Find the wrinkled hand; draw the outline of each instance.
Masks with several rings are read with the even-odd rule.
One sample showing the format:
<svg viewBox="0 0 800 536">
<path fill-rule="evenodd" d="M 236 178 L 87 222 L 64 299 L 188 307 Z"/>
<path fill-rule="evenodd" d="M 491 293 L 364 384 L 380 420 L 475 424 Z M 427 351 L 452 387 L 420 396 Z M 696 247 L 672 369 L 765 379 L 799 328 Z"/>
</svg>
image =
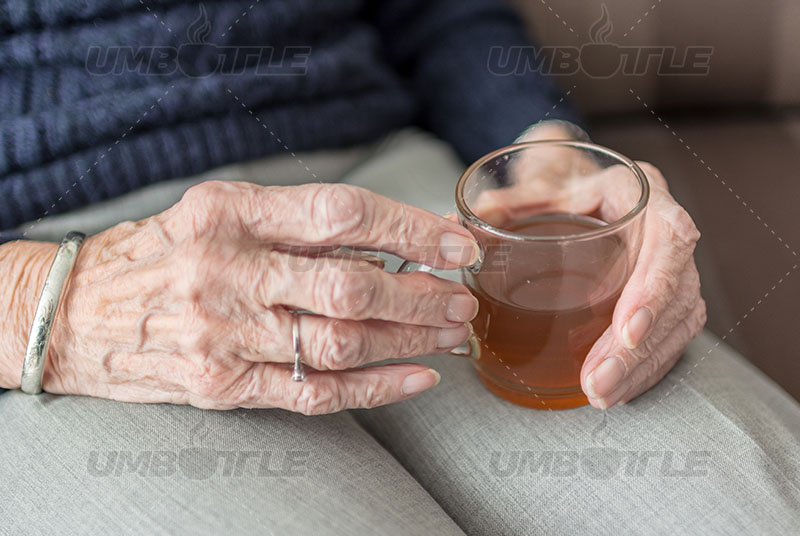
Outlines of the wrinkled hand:
<svg viewBox="0 0 800 536">
<path fill-rule="evenodd" d="M 653 165 L 638 161 L 652 188 L 645 216 L 643 243 L 635 267 L 615 307 L 612 324 L 596 342 L 585 360 L 581 373 L 581 385 L 592 406 L 603 409 L 629 401 L 655 385 L 676 363 L 691 339 L 698 335 L 706 321 L 706 306 L 700 294 L 700 282 L 693 255 L 699 233 L 690 216 L 672 197 L 662 174 Z M 555 180 L 563 182 L 576 169 L 583 174 L 597 166 L 574 151 L 555 148 L 546 157 L 538 150 L 535 159 L 521 159 L 512 174 L 513 185 L 509 188 L 489 191 L 477 203 L 482 218 L 496 225 L 528 216 L 528 211 L 534 213 L 563 211 L 586 214 L 599 214 L 605 221 L 613 221 L 623 216 L 635 202 L 625 188 L 615 186 L 615 181 L 628 180 L 618 167 L 601 170 L 575 181 L 567 180 L 560 196 L 553 197 L 547 182 Z M 556 126 L 544 123 L 541 129 L 534 129 L 525 141 L 570 138 Z"/>
<path fill-rule="evenodd" d="M 583 389 L 593 406 L 602 409 L 630 401 L 657 383 L 671 370 L 693 338 L 699 334 L 706 322 L 706 305 L 700 294 L 700 282 L 693 255 L 700 234 L 690 216 L 670 195 L 664 176 L 653 166 L 644 162 L 637 162 L 648 178 L 652 190 L 645 218 L 643 243 L 635 268 L 616 305 L 611 326 L 596 342 L 583 365 L 581 376 Z"/>
<path fill-rule="evenodd" d="M 402 257 L 446 270 L 469 264 L 477 258 L 477 246 L 466 229 L 433 214 L 354 187 L 316 184 L 281 188 L 265 188 L 246 183 L 208 182 L 190 189 L 179 203 L 159 215 L 134 223 L 123 223 L 86 241 L 65 294 L 53 337 L 44 379 L 44 391 L 90 395 L 126 401 L 189 404 L 204 408 L 278 407 L 313 415 L 358 407 L 371 407 L 406 399 L 437 384 L 438 374 L 423 365 L 407 363 L 355 368 L 387 358 L 410 357 L 449 349 L 463 343 L 470 333 L 466 324 L 477 313 L 477 302 L 464 286 L 426 273 L 390 274 L 371 264 L 340 253 L 339 246 L 389 251 Z M 300 317 L 301 348 L 308 375 L 306 382 L 292 382 L 291 308 L 314 312 Z"/>
</svg>

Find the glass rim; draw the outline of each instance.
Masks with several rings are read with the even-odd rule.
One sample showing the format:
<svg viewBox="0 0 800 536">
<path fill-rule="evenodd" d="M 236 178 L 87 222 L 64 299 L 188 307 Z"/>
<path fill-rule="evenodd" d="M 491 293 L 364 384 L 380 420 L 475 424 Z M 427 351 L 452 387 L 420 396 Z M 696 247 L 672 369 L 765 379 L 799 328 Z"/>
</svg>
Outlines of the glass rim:
<svg viewBox="0 0 800 536">
<path fill-rule="evenodd" d="M 549 242 L 586 240 L 612 234 L 631 221 L 645 209 L 649 199 L 650 187 L 646 175 L 633 160 L 613 150 L 593 143 L 570 140 L 558 140 L 554 139 L 515 143 L 498 149 L 483 156 L 470 165 L 461 175 L 456 186 L 456 205 L 459 213 L 477 227 L 493 235 L 509 240 L 524 242 Z M 640 196 L 633 208 L 620 218 L 602 227 L 579 233 L 563 235 L 548 235 L 542 236 L 522 234 L 502 229 L 492 225 L 480 218 L 468 207 L 464 197 L 465 183 L 477 169 L 491 160 L 510 153 L 545 145 L 558 145 L 589 150 L 609 156 L 617 160 L 631 171 L 638 180 L 641 190 Z"/>
</svg>

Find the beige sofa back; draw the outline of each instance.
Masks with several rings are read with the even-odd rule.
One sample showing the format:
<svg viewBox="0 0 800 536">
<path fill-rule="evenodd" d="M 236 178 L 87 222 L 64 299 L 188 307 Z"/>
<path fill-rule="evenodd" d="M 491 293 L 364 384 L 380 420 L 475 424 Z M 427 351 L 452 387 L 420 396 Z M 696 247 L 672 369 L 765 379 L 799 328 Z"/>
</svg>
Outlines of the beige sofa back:
<svg viewBox="0 0 800 536">
<path fill-rule="evenodd" d="M 587 65 L 576 73 L 558 77 L 563 88 L 569 89 L 586 112 L 598 114 L 641 111 L 642 107 L 630 90 L 650 105 L 669 108 L 765 105 L 778 107 L 800 104 L 800 0 L 605 0 L 513 0 L 526 20 L 537 43 L 541 45 L 576 47 L 592 42 L 591 27 L 601 16 L 603 3 L 607 8 L 612 29 L 607 41 L 622 47 L 629 53 L 632 47 L 673 46 L 679 60 L 688 47 L 714 47 L 708 58 L 708 74 L 693 76 L 664 76 L 654 64 L 636 74 L 617 73 L 609 78 L 591 78 L 583 70 L 593 72 L 593 61 L 599 61 L 587 54 L 579 59 Z"/>
</svg>

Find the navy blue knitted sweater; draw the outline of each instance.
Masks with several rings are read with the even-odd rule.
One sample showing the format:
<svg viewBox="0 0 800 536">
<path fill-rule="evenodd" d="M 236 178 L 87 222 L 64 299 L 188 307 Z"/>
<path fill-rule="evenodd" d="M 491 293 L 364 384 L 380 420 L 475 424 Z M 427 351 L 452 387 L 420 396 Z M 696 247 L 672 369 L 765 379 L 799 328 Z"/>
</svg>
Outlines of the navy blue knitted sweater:
<svg viewBox="0 0 800 536">
<path fill-rule="evenodd" d="M 0 0 L 0 232 L 23 223 L 123 194 L 153 182 L 200 173 L 213 167 L 281 152 L 338 147 L 371 140 L 397 127 L 417 123 L 451 143 L 466 161 L 513 140 L 524 127 L 547 116 L 576 120 L 552 82 L 533 72 L 511 76 L 494 76 L 488 67 L 489 48 L 528 45 L 521 24 L 509 9 L 496 0 L 261 0 L 207 0 L 202 3 L 176 0 Z"/>
</svg>

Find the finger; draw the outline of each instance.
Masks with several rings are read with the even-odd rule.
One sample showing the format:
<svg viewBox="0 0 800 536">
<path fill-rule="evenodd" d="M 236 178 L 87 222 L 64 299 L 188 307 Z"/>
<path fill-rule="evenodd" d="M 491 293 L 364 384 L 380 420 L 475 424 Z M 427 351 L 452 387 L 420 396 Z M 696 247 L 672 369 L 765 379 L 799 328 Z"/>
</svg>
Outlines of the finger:
<svg viewBox="0 0 800 536">
<path fill-rule="evenodd" d="M 657 346 L 649 355 L 642 359 L 625 361 L 634 364 L 633 368 L 627 371 L 622 380 L 604 393 L 599 394 L 593 393 L 590 385 L 588 396 L 591 404 L 600 409 L 608 409 L 623 400 L 630 400 L 647 390 L 661 380 L 671 369 L 685 350 L 690 340 L 697 336 L 705 323 L 705 302 L 700 300 L 691 313 L 684 318 Z M 614 361 L 625 354 L 624 350 L 620 356 L 607 360 L 615 366 L 620 364 Z"/>
<path fill-rule="evenodd" d="M 527 218 L 533 215 L 549 212 L 567 212 L 579 214 L 600 216 L 606 222 L 616 221 L 632 209 L 638 199 L 630 185 L 632 178 L 630 170 L 624 166 L 614 166 L 601 170 L 594 165 L 590 174 L 573 174 L 558 178 L 540 178 L 535 176 L 529 177 L 510 186 L 482 192 L 470 207 L 475 214 L 489 224 L 501 227 L 509 222 Z M 581 173 L 589 173 L 585 168 Z"/>
<path fill-rule="evenodd" d="M 584 361 L 580 377 L 585 378 L 592 371 L 608 356 L 616 354 L 622 354 L 626 355 L 625 368 L 631 370 L 655 348 L 661 340 L 665 337 L 692 312 L 700 299 L 700 277 L 692 259 L 681 275 L 678 293 L 664 312 L 650 334 L 646 341 L 634 349 L 627 348 L 617 335 L 612 326 L 597 340 Z"/>
<path fill-rule="evenodd" d="M 629 349 L 617 335 L 612 326 L 596 342 L 588 354 L 582 369 L 582 377 L 586 376 L 598 366 L 606 357 L 616 354 L 624 354 L 626 358 L 624 363 L 627 370 L 631 370 L 637 365 L 639 360 L 646 358 L 652 350 L 665 337 L 690 313 L 701 299 L 700 291 L 699 276 L 693 260 L 691 260 L 680 276 L 678 293 L 670 303 L 669 307 L 664 311 L 645 342 L 635 349 Z"/>
<path fill-rule="evenodd" d="M 317 370 L 344 370 L 391 358 L 407 358 L 447 351 L 465 342 L 471 333 L 465 323 L 453 328 L 436 328 L 372 320 L 361 322 L 335 319 L 314 315 L 300 315 L 296 318 L 299 323 L 300 347 L 303 362 Z M 251 361 L 262 362 L 291 363 L 294 359 L 292 328 L 294 317 L 289 311 L 281 310 L 267 315 L 253 315 L 243 321 L 231 320 L 225 331 L 231 334 L 232 350 L 238 357 Z"/>
<path fill-rule="evenodd" d="M 278 305 L 304 310 L 332 318 L 356 320 L 374 319 L 425 326 L 455 327 L 474 318 L 478 309 L 478 302 L 463 285 L 425 273 L 391 274 L 379 269 L 373 263 L 339 258 L 324 258 L 308 259 L 272 251 L 254 250 L 238 257 L 232 270 L 233 288 L 238 295 L 253 301 L 250 306 L 256 310 L 269 308 Z"/>
<path fill-rule="evenodd" d="M 527 218 L 534 214 L 553 211 L 557 201 L 553 199 L 541 199 L 540 196 L 545 194 L 536 192 L 523 182 L 512 186 L 482 192 L 470 207 L 473 213 L 482 220 L 496 227 L 502 227 L 511 222 Z"/>
<path fill-rule="evenodd" d="M 666 354 L 666 358 L 662 360 L 661 366 L 655 371 L 639 370 L 640 366 L 632 372 L 632 387 L 614 403 L 624 404 L 646 392 L 663 378 L 669 372 L 684 353 L 689 342 L 701 332 L 707 317 L 705 301 L 700 301 L 691 315 L 677 327 L 669 339 L 665 341 L 663 350 Z"/>
<path fill-rule="evenodd" d="M 204 392 L 194 394 L 189 403 L 201 407 L 205 405 L 253 408 L 280 408 L 309 415 L 317 415 L 338 412 L 346 409 L 371 408 L 411 398 L 437 385 L 440 378 L 436 370 L 414 363 L 385 365 L 335 372 L 306 369 L 307 380 L 301 382 L 291 381 L 292 366 L 267 363 L 254 363 L 247 373 L 240 376 L 221 394 L 217 391 L 211 390 L 212 398 L 206 397 Z"/>
<path fill-rule="evenodd" d="M 701 300 L 699 289 L 699 277 L 692 261 L 681 275 L 678 294 L 664 313 L 646 341 L 635 349 L 629 349 L 615 335 L 613 328 L 609 328 L 592 347 L 583 365 L 581 373 L 582 384 L 587 395 L 596 398 L 606 397 L 645 360 L 651 360 L 653 355 L 658 352 L 662 341 L 682 322 L 689 316 Z"/>
<path fill-rule="evenodd" d="M 681 206 L 677 204 L 664 187 L 658 187 L 659 181 L 654 181 L 650 203 L 647 209 L 643 242 L 635 268 L 615 308 L 613 323 L 615 333 L 628 349 L 634 349 L 646 339 L 661 314 L 676 294 L 681 273 L 694 252 L 695 245 L 700 235 L 690 216 Z M 658 171 L 643 164 L 648 170 L 648 176 L 653 175 Z"/>
<path fill-rule="evenodd" d="M 475 263 L 479 255 L 478 246 L 471 234 L 463 227 L 428 211 L 398 202 L 365 189 L 348 185 L 316 183 L 289 187 L 263 187 L 248 183 L 226 182 L 207 182 L 189 190 L 182 201 L 187 207 L 200 203 L 213 203 L 212 212 L 236 215 L 234 228 L 258 240 L 293 245 L 342 245 L 389 252 L 410 260 L 441 269 L 451 269 Z"/>
</svg>

